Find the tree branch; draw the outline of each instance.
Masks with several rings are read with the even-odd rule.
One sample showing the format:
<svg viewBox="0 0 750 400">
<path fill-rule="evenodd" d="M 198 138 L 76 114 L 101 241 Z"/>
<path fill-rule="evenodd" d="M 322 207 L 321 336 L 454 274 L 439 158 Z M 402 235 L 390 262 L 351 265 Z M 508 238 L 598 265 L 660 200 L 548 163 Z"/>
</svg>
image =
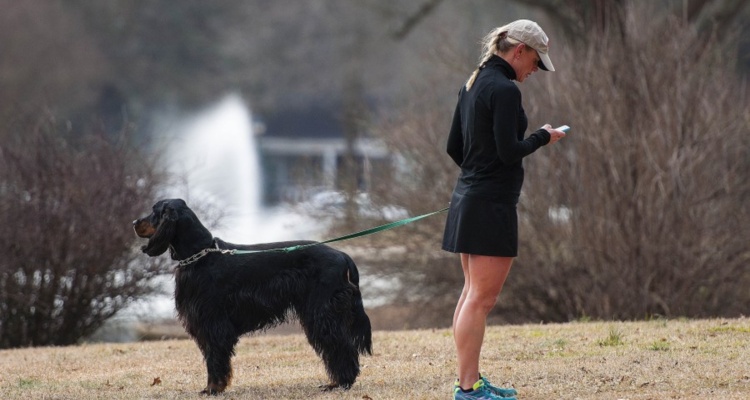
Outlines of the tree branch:
<svg viewBox="0 0 750 400">
<path fill-rule="evenodd" d="M 443 0 L 427 0 L 420 6 L 416 12 L 406 18 L 402 26 L 391 35 L 397 40 L 402 40 L 410 33 L 413 28 L 425 18 L 430 15 Z"/>
</svg>

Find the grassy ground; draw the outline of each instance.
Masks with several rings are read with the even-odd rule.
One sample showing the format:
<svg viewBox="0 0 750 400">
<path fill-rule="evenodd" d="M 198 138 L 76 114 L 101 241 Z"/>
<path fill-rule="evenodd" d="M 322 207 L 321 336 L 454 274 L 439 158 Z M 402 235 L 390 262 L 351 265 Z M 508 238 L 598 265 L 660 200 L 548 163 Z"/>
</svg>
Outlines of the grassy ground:
<svg viewBox="0 0 750 400">
<path fill-rule="evenodd" d="M 501 326 L 488 328 L 483 355 L 482 370 L 496 384 L 512 385 L 520 391 L 519 399 L 750 399 L 750 318 L 722 320 L 660 320 L 644 322 L 589 322 L 543 325 Z M 321 393 L 316 387 L 326 381 L 321 363 L 301 335 L 264 335 L 242 338 L 234 361 L 234 382 L 221 399 L 450 399 L 452 382 L 455 378 L 452 333 L 443 329 L 433 330 L 390 332 L 380 331 L 374 333 L 374 356 L 361 358 L 362 373 L 352 390 Z M 200 352 L 190 340 L 123 344 L 96 344 L 58 348 L 36 348 L 0 351 L 0 399 L 182 399 L 201 398 L 197 393 L 206 383 Z"/>
</svg>

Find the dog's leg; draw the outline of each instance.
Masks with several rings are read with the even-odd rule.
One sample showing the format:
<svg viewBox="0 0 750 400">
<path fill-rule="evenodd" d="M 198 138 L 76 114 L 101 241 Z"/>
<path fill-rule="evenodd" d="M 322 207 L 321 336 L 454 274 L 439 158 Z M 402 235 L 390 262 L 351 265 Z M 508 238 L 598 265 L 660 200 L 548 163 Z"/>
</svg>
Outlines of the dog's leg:
<svg viewBox="0 0 750 400">
<path fill-rule="evenodd" d="M 207 387 L 200 393 L 204 394 L 213 395 L 223 392 L 231 383 L 232 375 L 231 358 L 234 354 L 234 348 L 238 340 L 238 336 L 234 333 L 234 329 L 227 323 L 213 323 L 206 320 L 205 327 L 201 333 L 201 338 L 196 340 L 203 353 L 206 364 L 207 372 Z"/>
<path fill-rule="evenodd" d="M 322 330 L 322 339 L 320 344 L 321 348 L 320 355 L 325 365 L 331 383 L 320 387 L 324 390 L 330 390 L 340 387 L 347 389 L 351 388 L 360 372 L 358 353 L 351 343 L 351 337 L 339 327 L 328 331 Z"/>
<path fill-rule="evenodd" d="M 310 313 L 301 319 L 308 340 L 323 361 L 331 383 L 320 386 L 324 390 L 330 390 L 340 387 L 348 389 L 352 386 L 360 372 L 358 353 L 351 335 L 349 325 L 352 321 L 351 310 L 351 288 L 346 288 L 335 293 L 329 299 L 319 299 L 312 308 L 316 310 L 313 318 Z"/>
<path fill-rule="evenodd" d="M 359 278 L 356 266 L 351 258 L 347 256 L 344 258 L 346 265 L 346 280 L 352 288 L 351 297 L 352 302 L 351 306 L 352 319 L 350 323 L 350 332 L 355 346 L 360 354 L 372 354 L 372 343 L 371 324 L 369 318 L 365 312 L 362 299 L 362 295 L 358 286 Z"/>
</svg>

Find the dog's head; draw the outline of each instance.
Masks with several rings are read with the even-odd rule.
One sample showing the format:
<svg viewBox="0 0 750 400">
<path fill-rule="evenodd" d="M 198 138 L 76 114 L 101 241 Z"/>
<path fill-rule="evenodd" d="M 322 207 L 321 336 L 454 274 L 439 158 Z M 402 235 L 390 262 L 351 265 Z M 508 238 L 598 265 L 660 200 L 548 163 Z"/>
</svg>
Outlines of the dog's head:
<svg viewBox="0 0 750 400">
<path fill-rule="evenodd" d="M 174 237 L 177 230 L 177 223 L 180 217 L 181 210 L 187 209 L 186 203 L 181 199 L 168 199 L 159 201 L 153 205 L 151 214 L 133 221 L 135 233 L 140 237 L 149 239 L 148 244 L 142 247 L 142 251 L 150 256 L 157 256 L 163 254 L 169 247 Z"/>
</svg>

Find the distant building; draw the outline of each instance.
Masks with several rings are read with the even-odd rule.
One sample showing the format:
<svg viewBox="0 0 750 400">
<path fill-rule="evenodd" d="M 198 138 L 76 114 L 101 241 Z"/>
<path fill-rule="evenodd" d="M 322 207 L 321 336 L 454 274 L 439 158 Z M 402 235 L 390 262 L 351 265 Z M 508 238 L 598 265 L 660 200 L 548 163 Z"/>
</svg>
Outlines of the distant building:
<svg viewBox="0 0 750 400">
<path fill-rule="evenodd" d="M 343 189 L 343 178 L 352 173 L 356 174 L 357 191 L 366 191 L 370 189 L 374 179 L 390 170 L 390 157 L 385 145 L 364 133 L 349 146 L 346 139 L 344 124 L 338 113 L 341 108 L 312 103 L 304 107 L 280 110 L 274 115 L 264 116 L 256 131 L 263 174 L 263 200 L 265 204 L 274 204 L 284 201 L 295 201 L 304 200 L 315 191 Z M 345 161 L 351 153 L 355 171 L 344 170 Z"/>
</svg>

